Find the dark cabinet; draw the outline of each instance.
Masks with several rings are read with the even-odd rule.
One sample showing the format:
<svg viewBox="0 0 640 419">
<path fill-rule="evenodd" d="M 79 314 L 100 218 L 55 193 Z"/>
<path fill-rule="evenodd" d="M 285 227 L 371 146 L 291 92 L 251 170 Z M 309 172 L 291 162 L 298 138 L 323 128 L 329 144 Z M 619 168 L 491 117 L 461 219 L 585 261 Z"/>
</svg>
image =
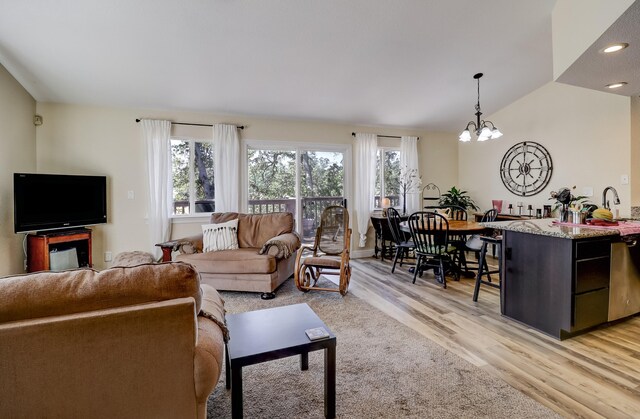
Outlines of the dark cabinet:
<svg viewBox="0 0 640 419">
<path fill-rule="evenodd" d="M 571 332 L 575 332 L 602 324 L 607 322 L 608 312 L 611 256 L 611 239 L 599 239 L 597 240 L 573 241 L 575 248 L 575 260 L 572 278 L 573 282 L 572 292 L 574 309 L 573 311 Z"/>
<path fill-rule="evenodd" d="M 574 295 L 573 327 L 571 331 L 578 331 L 602 324 L 607 322 L 609 293 L 609 287 L 593 291 Z"/>
<path fill-rule="evenodd" d="M 572 240 L 564 238 L 511 231 L 503 231 L 503 265 L 502 312 L 506 316 L 519 321 L 557 338 L 561 339 L 607 321 L 610 276 L 611 238 L 605 238 Z"/>
</svg>

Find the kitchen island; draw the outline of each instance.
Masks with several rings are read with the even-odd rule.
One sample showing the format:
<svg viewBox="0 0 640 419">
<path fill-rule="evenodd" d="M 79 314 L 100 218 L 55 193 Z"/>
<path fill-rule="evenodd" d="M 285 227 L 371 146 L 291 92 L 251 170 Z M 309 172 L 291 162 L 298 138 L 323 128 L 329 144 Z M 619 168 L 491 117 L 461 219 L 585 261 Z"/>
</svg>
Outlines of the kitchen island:
<svg viewBox="0 0 640 419">
<path fill-rule="evenodd" d="M 640 246 L 634 245 L 640 235 L 628 235 L 631 225 L 625 225 L 625 236 L 621 236 L 621 228 L 595 228 L 584 225 L 577 226 L 557 225 L 553 219 L 535 219 L 523 221 L 508 221 L 484 223 L 486 227 L 503 230 L 501 309 L 503 315 L 559 339 L 565 339 L 593 328 L 640 312 Z"/>
</svg>

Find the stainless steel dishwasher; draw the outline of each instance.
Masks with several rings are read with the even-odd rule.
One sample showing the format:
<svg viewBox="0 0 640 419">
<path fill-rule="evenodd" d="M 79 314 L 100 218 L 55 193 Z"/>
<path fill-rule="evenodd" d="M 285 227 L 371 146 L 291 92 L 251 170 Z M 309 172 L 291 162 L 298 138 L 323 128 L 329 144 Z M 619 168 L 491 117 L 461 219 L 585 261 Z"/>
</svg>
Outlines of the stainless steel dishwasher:
<svg viewBox="0 0 640 419">
<path fill-rule="evenodd" d="M 608 320 L 611 321 L 626 317 L 640 312 L 640 236 L 624 236 L 618 241 L 613 242 L 611 246 L 611 267 L 609 297 Z"/>
</svg>

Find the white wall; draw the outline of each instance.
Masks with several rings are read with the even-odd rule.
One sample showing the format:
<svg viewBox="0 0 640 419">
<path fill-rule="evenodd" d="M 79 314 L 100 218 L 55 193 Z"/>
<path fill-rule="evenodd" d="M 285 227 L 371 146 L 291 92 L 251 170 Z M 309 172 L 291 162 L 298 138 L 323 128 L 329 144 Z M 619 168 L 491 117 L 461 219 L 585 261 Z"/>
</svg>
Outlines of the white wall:
<svg viewBox="0 0 640 419">
<path fill-rule="evenodd" d="M 614 186 L 619 193 L 621 201 L 620 210 L 621 216 L 629 216 L 631 202 L 629 185 L 621 185 L 620 174 L 630 174 L 630 98 L 551 82 L 487 118 L 499 125 L 504 134 L 502 138 L 482 143 L 472 142 L 459 144 L 459 177 L 461 186 L 468 189 L 470 194 L 484 210 L 491 208 L 491 199 L 502 199 L 506 204 L 521 201 L 536 208 L 554 202 L 548 200 L 550 192 L 559 188 L 577 186 L 576 193 L 581 195 L 584 187 L 594 187 L 593 202 L 600 205 L 602 190 L 609 185 Z M 553 172 L 549 186 L 539 194 L 529 198 L 521 198 L 509 192 L 501 182 L 499 168 L 502 157 L 510 147 L 521 141 L 532 141 L 540 143 L 550 152 L 553 162 Z"/>
<path fill-rule="evenodd" d="M 631 151 L 630 155 L 631 159 L 631 205 L 638 207 L 640 206 L 640 128 L 640 97 L 635 96 L 631 98 Z"/>
<path fill-rule="evenodd" d="M 46 123 L 37 130 L 37 166 L 39 172 L 77 174 L 100 174 L 108 176 L 109 204 L 109 224 L 94 228 L 94 263 L 97 268 L 104 267 L 103 254 L 108 250 L 116 254 L 120 251 L 149 249 L 150 245 L 147 238 L 144 168 L 145 160 L 138 124 L 134 123 L 137 117 L 167 119 L 177 122 L 206 123 L 223 122 L 245 125 L 241 138 L 254 140 L 344 144 L 351 145 L 354 140 L 350 132 L 357 131 L 391 135 L 420 135 L 421 171 L 423 179 L 445 185 L 454 185 L 457 181 L 457 139 L 455 134 L 425 132 L 378 127 L 364 127 L 309 121 L 279 120 L 253 117 L 119 108 L 111 108 L 45 103 L 38 103 L 37 108 Z M 174 224 L 173 238 L 200 232 L 200 222 Z M 196 137 L 207 137 L 211 128 L 175 127 L 183 134 Z M 369 254 L 373 246 L 372 235 L 370 230 L 368 244 Z M 127 199 L 127 191 L 134 191 L 135 199 Z M 358 185 L 355 178 L 351 190 Z"/>
<path fill-rule="evenodd" d="M 24 272 L 24 257 L 22 246 L 24 235 L 14 233 L 13 218 L 13 172 L 34 172 L 36 163 L 36 128 L 33 123 L 36 106 L 36 102 L 24 88 L 0 64 L 0 276 Z"/>
</svg>

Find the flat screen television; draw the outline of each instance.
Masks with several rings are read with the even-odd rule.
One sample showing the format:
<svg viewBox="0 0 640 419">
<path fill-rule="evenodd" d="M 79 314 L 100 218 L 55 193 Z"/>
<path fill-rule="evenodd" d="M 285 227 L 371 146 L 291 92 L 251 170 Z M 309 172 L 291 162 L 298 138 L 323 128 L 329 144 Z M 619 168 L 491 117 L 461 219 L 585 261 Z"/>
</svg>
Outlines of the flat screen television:
<svg viewBox="0 0 640 419">
<path fill-rule="evenodd" d="M 107 219 L 106 188 L 106 176 L 89 176 L 48 174 L 14 173 L 14 229 L 16 233 L 71 228 L 106 223 Z"/>
</svg>

